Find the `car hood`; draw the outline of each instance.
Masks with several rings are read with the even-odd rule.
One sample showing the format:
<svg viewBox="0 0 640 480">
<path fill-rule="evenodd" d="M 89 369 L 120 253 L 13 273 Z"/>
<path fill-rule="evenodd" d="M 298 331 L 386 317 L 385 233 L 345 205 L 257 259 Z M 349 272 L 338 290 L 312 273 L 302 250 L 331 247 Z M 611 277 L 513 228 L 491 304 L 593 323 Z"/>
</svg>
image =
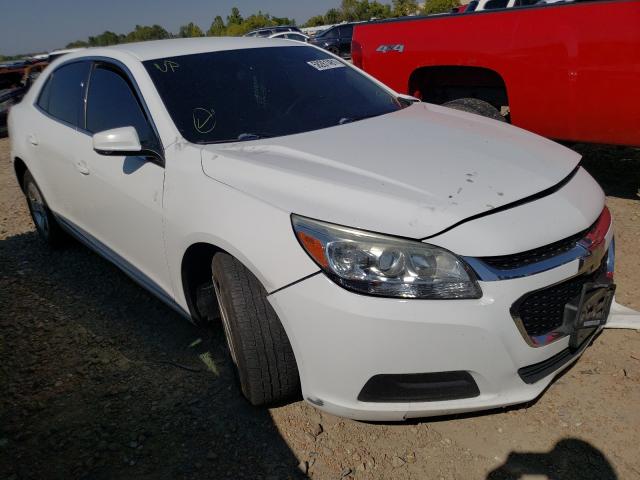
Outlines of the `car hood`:
<svg viewBox="0 0 640 480">
<path fill-rule="evenodd" d="M 478 116 L 429 104 L 417 103 L 400 111 L 343 125 L 290 136 L 220 145 L 208 145 L 202 148 L 202 168 L 207 176 L 289 212 L 348 226 L 412 238 L 422 238 L 434 235 L 463 220 L 536 194 L 559 183 L 573 171 L 581 158 L 578 154 L 553 142 L 515 127 Z"/>
</svg>

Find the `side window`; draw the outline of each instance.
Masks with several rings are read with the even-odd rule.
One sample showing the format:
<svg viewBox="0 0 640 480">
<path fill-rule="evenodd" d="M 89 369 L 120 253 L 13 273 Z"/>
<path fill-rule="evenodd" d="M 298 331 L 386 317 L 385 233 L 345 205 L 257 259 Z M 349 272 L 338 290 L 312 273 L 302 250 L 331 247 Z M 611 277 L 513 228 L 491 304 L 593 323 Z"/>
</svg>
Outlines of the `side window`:
<svg viewBox="0 0 640 480">
<path fill-rule="evenodd" d="M 485 5 L 485 10 L 496 9 L 500 9 L 507 8 L 508 2 L 508 0 L 489 0 Z"/>
<path fill-rule="evenodd" d="M 43 88 L 41 89 L 37 104 L 42 110 L 49 112 L 49 99 L 52 81 L 52 74 L 47 79 L 45 84 Z"/>
<path fill-rule="evenodd" d="M 54 117 L 75 126 L 81 126 L 82 100 L 89 68 L 89 62 L 76 62 L 70 64 L 64 65 L 53 72 L 48 79 L 39 97 L 38 104 L 44 110 Z"/>
<path fill-rule="evenodd" d="M 86 128 L 89 132 L 94 133 L 119 127 L 130 126 L 135 127 L 142 145 L 148 147 L 156 146 L 155 137 L 142 108 L 137 98 L 126 79 L 117 71 L 107 65 L 97 65 L 92 74 L 89 85 L 87 100 Z"/>
<path fill-rule="evenodd" d="M 321 38 L 326 39 L 332 39 L 337 38 L 338 34 L 338 29 L 336 28 L 332 28 L 326 32 L 325 34 L 321 35 Z"/>
<path fill-rule="evenodd" d="M 339 34 L 341 38 L 347 38 L 352 37 L 353 30 L 353 26 L 351 25 L 345 25 L 347 26 L 343 26 L 339 27 Z"/>
</svg>

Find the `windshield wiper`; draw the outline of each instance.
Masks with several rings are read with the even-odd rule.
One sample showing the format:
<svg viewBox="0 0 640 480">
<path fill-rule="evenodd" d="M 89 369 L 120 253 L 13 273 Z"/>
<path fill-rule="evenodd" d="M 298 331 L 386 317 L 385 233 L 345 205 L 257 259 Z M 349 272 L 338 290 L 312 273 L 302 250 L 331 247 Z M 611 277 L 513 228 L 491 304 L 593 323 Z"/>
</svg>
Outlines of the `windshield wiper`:
<svg viewBox="0 0 640 480">
<path fill-rule="evenodd" d="M 266 138 L 271 138 L 273 135 L 260 132 L 261 133 L 250 133 L 246 132 L 238 135 L 237 140 L 241 141 L 256 140 Z"/>
<path fill-rule="evenodd" d="M 267 138 L 271 138 L 277 135 L 265 133 L 252 133 L 246 132 L 240 134 L 235 138 L 216 140 L 210 141 L 204 140 L 196 142 L 196 143 L 204 145 L 218 144 L 239 142 L 257 140 Z"/>
<path fill-rule="evenodd" d="M 369 118 L 370 118 L 381 115 L 376 113 L 376 114 L 365 115 L 357 117 L 343 117 L 339 120 L 338 125 L 342 125 Z"/>
</svg>

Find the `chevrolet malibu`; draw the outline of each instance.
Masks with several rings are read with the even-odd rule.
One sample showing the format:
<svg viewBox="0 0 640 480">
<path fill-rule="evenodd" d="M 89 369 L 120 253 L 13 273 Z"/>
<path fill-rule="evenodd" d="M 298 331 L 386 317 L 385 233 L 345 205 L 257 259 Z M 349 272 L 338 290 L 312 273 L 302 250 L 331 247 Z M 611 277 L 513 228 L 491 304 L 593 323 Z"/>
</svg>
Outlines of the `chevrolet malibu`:
<svg viewBox="0 0 640 480">
<path fill-rule="evenodd" d="M 171 40 L 76 51 L 53 62 L 9 116 L 13 164 L 38 232 L 47 243 L 58 246 L 69 234 L 98 252 L 182 315 L 196 323 L 220 319 L 242 392 L 253 405 L 270 404 L 298 395 L 324 411 L 356 419 L 387 420 L 478 410 L 525 402 L 538 396 L 559 372 L 576 360 L 605 324 L 614 292 L 612 223 L 600 187 L 580 165 L 580 156 L 562 146 L 509 125 L 399 95 L 336 56 L 312 46 L 278 39 L 232 38 Z"/>
</svg>

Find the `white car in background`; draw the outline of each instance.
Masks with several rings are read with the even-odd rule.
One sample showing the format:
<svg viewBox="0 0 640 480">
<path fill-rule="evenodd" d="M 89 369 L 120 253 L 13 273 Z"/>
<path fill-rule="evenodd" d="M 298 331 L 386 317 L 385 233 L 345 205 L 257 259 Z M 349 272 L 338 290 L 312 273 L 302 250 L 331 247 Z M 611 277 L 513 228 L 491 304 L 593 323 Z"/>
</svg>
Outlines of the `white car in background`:
<svg viewBox="0 0 640 480">
<path fill-rule="evenodd" d="M 69 233 L 97 251 L 185 317 L 199 323 L 220 316 L 243 393 L 255 405 L 273 403 L 301 393 L 309 403 L 334 414 L 366 420 L 400 420 L 411 417 L 477 410 L 529 401 L 539 395 L 562 369 L 576 359 L 605 324 L 614 288 L 612 224 L 602 191 L 573 151 L 508 124 L 403 97 L 342 60 L 319 48 L 283 40 L 251 38 L 204 38 L 128 44 L 70 53 L 51 64 L 9 116 L 13 164 L 39 234 L 50 244 L 60 244 Z"/>
<path fill-rule="evenodd" d="M 545 4 L 564 3 L 574 1 L 572 0 L 472 0 L 464 11 L 466 13 L 476 12 L 488 10 L 523 7 L 539 4 Z"/>
<path fill-rule="evenodd" d="M 304 43 L 308 42 L 310 37 L 302 33 L 296 32 L 280 32 L 269 36 L 269 38 L 274 38 L 294 40 L 299 41 Z"/>
</svg>

